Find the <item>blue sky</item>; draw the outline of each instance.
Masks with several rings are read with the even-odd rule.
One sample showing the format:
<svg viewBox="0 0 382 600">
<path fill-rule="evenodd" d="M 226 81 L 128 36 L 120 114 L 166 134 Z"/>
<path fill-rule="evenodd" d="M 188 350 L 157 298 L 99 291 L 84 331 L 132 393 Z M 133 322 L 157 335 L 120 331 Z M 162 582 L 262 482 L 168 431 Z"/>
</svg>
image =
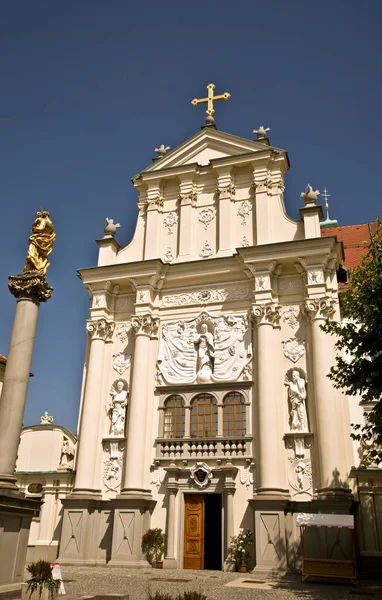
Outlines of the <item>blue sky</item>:
<svg viewBox="0 0 382 600">
<path fill-rule="evenodd" d="M 173 148 L 198 131 L 204 120 L 204 107 L 191 107 L 191 98 L 205 96 L 205 86 L 212 80 L 218 93 L 231 92 L 231 100 L 216 104 L 216 123 L 220 130 L 253 139 L 252 131 L 261 124 L 271 127 L 271 144 L 288 150 L 291 167 L 286 179 L 286 210 L 298 218 L 299 196 L 309 181 L 315 188 L 328 188 L 332 196 L 331 213 L 342 225 L 367 222 L 382 214 L 380 163 L 381 116 L 382 6 L 381 0 L 260 1 L 256 0 L 175 2 L 170 0 L 140 2 L 124 0 L 2 0 L 0 7 L 0 193 L 2 232 L 0 239 L 0 353 L 7 354 L 15 303 L 7 288 L 7 276 L 22 271 L 31 223 L 41 206 L 50 211 L 58 235 L 47 278 L 55 290 L 52 300 L 40 307 L 39 320 L 24 425 L 36 423 L 45 409 L 61 424 L 76 430 L 85 343 L 85 324 L 89 302 L 75 269 L 96 265 L 98 247 L 94 240 L 102 235 L 106 215 L 122 223 L 117 237 L 124 246 L 130 240 L 135 226 L 137 197 L 129 179 L 152 162 L 155 147 L 162 143 Z"/>
</svg>

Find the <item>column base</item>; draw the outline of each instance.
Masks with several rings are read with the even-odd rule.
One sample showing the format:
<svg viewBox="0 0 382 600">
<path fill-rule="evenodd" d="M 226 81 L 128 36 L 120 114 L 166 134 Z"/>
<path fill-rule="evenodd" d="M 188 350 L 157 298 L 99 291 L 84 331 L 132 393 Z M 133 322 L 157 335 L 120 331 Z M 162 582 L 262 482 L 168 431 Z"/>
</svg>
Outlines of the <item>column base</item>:
<svg viewBox="0 0 382 600">
<path fill-rule="evenodd" d="M 165 557 L 163 561 L 163 568 L 166 569 L 177 569 L 177 560 L 174 558 Z"/>
<path fill-rule="evenodd" d="M 135 490 L 129 490 L 130 494 L 122 494 L 110 501 L 114 509 L 114 516 L 110 565 L 123 565 L 133 567 L 147 567 L 148 564 L 142 553 L 141 544 L 142 536 L 150 527 L 151 514 L 156 504 L 151 495 L 141 494 L 137 494 Z"/>
<path fill-rule="evenodd" d="M 266 499 L 264 500 L 290 499 L 290 492 L 288 489 L 278 488 L 269 488 L 263 487 L 256 489 L 253 497 L 254 499 L 259 498 Z"/>
<path fill-rule="evenodd" d="M 0 473 L 0 491 L 3 490 L 8 490 L 13 491 L 24 497 L 24 494 L 21 493 L 16 483 L 17 479 L 14 475 Z"/>
</svg>

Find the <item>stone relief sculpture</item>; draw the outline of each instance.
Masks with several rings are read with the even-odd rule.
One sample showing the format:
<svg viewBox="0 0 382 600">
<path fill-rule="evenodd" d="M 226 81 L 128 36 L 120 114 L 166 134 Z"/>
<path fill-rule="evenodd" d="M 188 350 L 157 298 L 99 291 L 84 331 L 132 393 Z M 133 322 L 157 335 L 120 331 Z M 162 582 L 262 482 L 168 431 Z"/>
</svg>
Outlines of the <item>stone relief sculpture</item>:
<svg viewBox="0 0 382 600">
<path fill-rule="evenodd" d="M 298 338 L 290 338 L 283 342 L 283 349 L 284 355 L 294 363 L 298 361 L 305 353 L 305 341 Z"/>
<path fill-rule="evenodd" d="M 159 345 L 158 362 L 158 372 L 167 384 L 216 382 L 221 381 L 234 381 L 239 378 L 252 358 L 251 332 L 248 326 L 247 316 L 241 315 L 228 315 L 215 318 L 204 312 L 200 316 L 194 319 L 169 322 L 162 327 Z"/>
<path fill-rule="evenodd" d="M 307 396 L 306 387 L 306 376 L 302 368 L 294 368 L 287 371 L 284 383 L 288 388 L 288 395 L 290 406 L 290 430 L 298 432 L 309 432 L 308 421 L 306 407 L 306 400 Z"/>
<path fill-rule="evenodd" d="M 116 492 L 121 484 L 122 464 L 124 447 L 119 441 L 110 441 L 105 448 L 105 452 L 109 452 L 109 455 L 104 462 L 104 468 L 103 481 L 107 490 Z"/>
<path fill-rule="evenodd" d="M 61 456 L 60 460 L 59 469 L 73 469 L 73 462 L 75 451 L 73 445 L 68 438 L 64 436 L 63 441 L 61 452 Z"/>
<path fill-rule="evenodd" d="M 130 367 L 132 355 L 131 354 L 127 354 L 124 352 L 120 352 L 118 353 L 113 355 L 113 369 L 120 375 L 121 375 Z"/>
<path fill-rule="evenodd" d="M 126 408 L 128 400 L 128 385 L 125 379 L 119 379 L 113 383 L 110 393 L 112 400 L 107 407 L 107 413 L 110 419 L 110 434 L 117 436 L 124 436 L 124 429 Z"/>
<path fill-rule="evenodd" d="M 288 479 L 292 492 L 293 496 L 304 493 L 312 495 L 312 488 L 313 480 L 312 465 L 310 459 L 300 459 L 289 459 L 291 463 L 288 472 Z"/>
</svg>

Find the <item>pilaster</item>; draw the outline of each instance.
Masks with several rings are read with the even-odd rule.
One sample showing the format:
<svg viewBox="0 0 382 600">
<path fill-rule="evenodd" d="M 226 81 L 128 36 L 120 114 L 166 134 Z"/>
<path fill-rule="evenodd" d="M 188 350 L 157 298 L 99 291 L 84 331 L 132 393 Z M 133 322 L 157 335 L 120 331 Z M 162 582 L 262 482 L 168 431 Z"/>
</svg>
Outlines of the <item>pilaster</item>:
<svg viewBox="0 0 382 600">
<path fill-rule="evenodd" d="M 193 252 L 193 243 L 195 235 L 195 229 L 197 194 L 194 185 L 194 175 L 193 173 L 180 182 L 179 195 L 179 211 L 180 215 L 179 222 L 179 258 L 186 259 L 192 256 Z"/>
<path fill-rule="evenodd" d="M 314 386 L 314 402 L 317 430 L 315 437 L 317 446 L 319 463 L 319 496 L 324 496 L 336 494 L 351 494 L 347 482 L 347 471 L 345 446 L 349 441 L 344 439 L 343 430 L 343 416 L 341 408 L 341 392 L 335 389 L 328 376 L 330 369 L 335 363 L 333 340 L 321 329 L 321 325 L 334 314 L 336 301 L 332 298 L 326 296 L 321 298 L 307 299 L 302 307 L 305 315 L 311 323 L 312 359 Z"/>
<path fill-rule="evenodd" d="M 97 450 L 99 442 L 99 431 L 100 407 L 102 403 L 102 382 L 104 367 L 104 359 L 105 343 L 111 341 L 114 329 L 114 322 L 102 318 L 94 320 L 87 321 L 86 327 L 90 340 L 90 344 L 87 375 L 85 387 L 77 454 L 75 487 L 73 491 L 74 495 L 100 495 L 99 482 L 95 482 Z"/>
</svg>

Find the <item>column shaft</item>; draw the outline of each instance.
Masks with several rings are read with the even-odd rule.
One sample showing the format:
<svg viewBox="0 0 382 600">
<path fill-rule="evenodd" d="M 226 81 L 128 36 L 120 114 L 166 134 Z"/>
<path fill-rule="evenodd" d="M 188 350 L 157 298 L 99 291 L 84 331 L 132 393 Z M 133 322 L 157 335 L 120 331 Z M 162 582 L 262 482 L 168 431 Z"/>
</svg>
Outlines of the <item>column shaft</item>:
<svg viewBox="0 0 382 600">
<path fill-rule="evenodd" d="M 0 402 L 0 482 L 2 474 L 9 474 L 13 477 L 16 461 L 29 380 L 33 349 L 37 324 L 39 303 L 32 300 L 21 298 L 17 303 L 9 349 L 3 387 Z"/>
<path fill-rule="evenodd" d="M 226 494 L 226 516 L 225 520 L 226 524 L 225 541 L 225 553 L 224 551 L 225 558 L 229 558 L 229 554 L 231 539 L 234 535 L 234 521 L 233 498 L 233 491 L 229 490 Z"/>
<path fill-rule="evenodd" d="M 345 441 L 343 435 L 340 392 L 334 388 L 332 382 L 327 376 L 335 361 L 332 341 L 328 335 L 320 329 L 320 325 L 324 323 L 324 319 L 312 319 L 312 344 L 316 423 L 317 431 L 316 437 L 318 449 L 320 480 L 320 488 L 342 488 L 347 478 L 345 459 Z"/>
<path fill-rule="evenodd" d="M 170 490 L 168 500 L 167 526 L 167 531 L 166 535 L 167 539 L 166 558 L 175 558 L 175 552 L 174 554 L 175 546 L 175 497 L 175 491 Z"/>
<path fill-rule="evenodd" d="M 99 441 L 99 426 L 102 402 L 102 385 L 104 366 L 105 341 L 111 339 L 115 324 L 102 319 L 87 322 L 87 330 L 91 337 L 86 381 L 83 402 L 77 454 L 76 477 L 73 493 L 78 494 L 84 493 L 99 494 L 98 482 L 95 482 L 97 451 Z"/>
<path fill-rule="evenodd" d="M 279 426 L 279 416 L 280 382 L 278 376 L 278 355 L 280 343 L 279 336 L 279 330 L 274 328 L 273 323 L 279 319 L 279 313 L 278 308 L 271 304 L 255 307 L 255 319 L 258 323 L 256 351 L 257 361 L 257 481 L 258 493 L 282 495 L 287 494 L 282 437 Z"/>
<path fill-rule="evenodd" d="M 125 460 L 123 486 L 122 493 L 129 492 L 134 492 L 138 493 L 149 492 L 144 469 L 145 465 L 146 425 L 146 420 L 148 404 L 148 387 L 147 378 L 149 355 L 150 337 L 145 333 L 138 332 L 136 337 L 133 366 L 133 373 L 130 397 L 126 456 Z"/>
</svg>

